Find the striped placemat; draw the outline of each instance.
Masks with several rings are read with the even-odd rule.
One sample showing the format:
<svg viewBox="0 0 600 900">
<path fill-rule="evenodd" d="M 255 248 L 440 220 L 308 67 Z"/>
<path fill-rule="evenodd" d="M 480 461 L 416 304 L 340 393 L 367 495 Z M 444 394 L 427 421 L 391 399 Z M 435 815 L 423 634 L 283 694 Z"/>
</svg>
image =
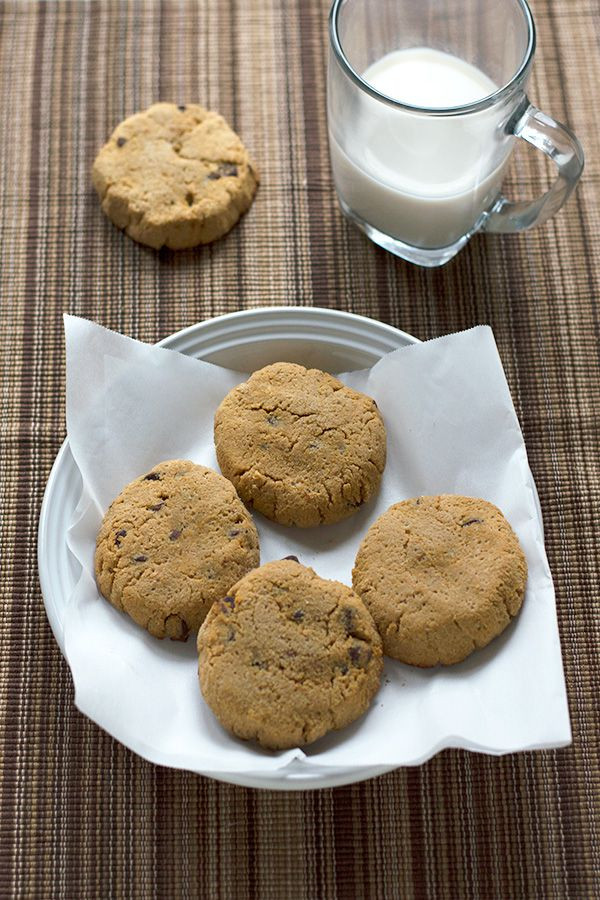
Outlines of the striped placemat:
<svg viewBox="0 0 600 900">
<path fill-rule="evenodd" d="M 407 898 L 586 898 L 600 894 L 598 727 L 599 445 L 598 293 L 600 146 L 598 111 L 600 9 L 592 0 L 535 0 L 539 47 L 531 87 L 533 101 L 574 128 L 588 153 L 584 180 L 568 206 L 545 227 L 517 237 L 476 237 L 454 262 L 437 272 L 413 268 L 369 244 L 341 218 L 336 206 L 328 161 L 325 108 L 327 0 L 194 0 L 190 2 L 5 2 L 0 7 L 0 393 L 0 896 L 40 898 Z M 446 751 L 427 764 L 355 786 L 296 795 L 253 791 L 150 765 L 123 748 L 75 710 L 70 675 L 50 632 L 37 580 L 36 533 L 41 500 L 50 468 L 64 436 L 64 357 L 61 312 L 86 316 L 139 339 L 153 341 L 194 322 L 235 309 L 274 304 L 320 305 L 376 317 L 424 339 L 485 322 L 493 327 L 525 437 L 545 516 L 548 553 L 555 580 L 574 741 L 568 750 L 493 758 Z M 177 254 L 138 247 L 104 220 L 91 186 L 90 167 L 96 151 L 120 118 L 157 100 L 196 101 L 221 111 L 239 131 L 261 167 L 262 183 L 254 206 L 235 231 L 212 247 Z M 551 174 L 539 152 L 518 151 L 507 188 L 515 197 L 539 194 Z"/>
</svg>

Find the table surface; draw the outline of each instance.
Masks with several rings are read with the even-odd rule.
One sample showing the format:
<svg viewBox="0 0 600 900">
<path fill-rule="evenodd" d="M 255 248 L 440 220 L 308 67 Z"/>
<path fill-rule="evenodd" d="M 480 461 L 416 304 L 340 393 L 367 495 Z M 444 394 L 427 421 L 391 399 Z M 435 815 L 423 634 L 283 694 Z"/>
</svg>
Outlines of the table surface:
<svg viewBox="0 0 600 900">
<path fill-rule="evenodd" d="M 598 284 L 600 143 L 598 112 L 600 14 L 596 0 L 535 0 L 539 45 L 530 90 L 532 101 L 571 126 L 585 144 L 587 166 L 582 183 L 565 209 L 546 226 L 520 236 L 476 237 L 455 261 L 437 272 L 414 268 L 376 248 L 343 220 L 336 206 L 328 160 L 325 110 L 326 0 L 209 0 L 91 4 L 4 2 L 0 8 L 0 230 L 0 477 L 2 505 L 0 544 L 0 895 L 37 898 L 137 897 L 378 898 L 402 897 L 584 898 L 600 891 L 598 743 L 599 446 Z M 574 741 L 569 749 L 496 758 L 448 750 L 426 764 L 355 786 L 293 795 L 248 790 L 153 766 L 125 749 L 75 710 L 70 674 L 47 624 L 35 566 L 37 521 L 45 482 L 65 433 L 63 311 L 85 316 L 149 343 L 199 320 L 242 308 L 275 304 L 320 305 L 373 316 L 424 339 L 487 322 L 494 330 L 540 493 L 557 602 Z M 104 219 L 90 184 L 90 169 L 95 153 L 119 119 L 160 99 L 198 102 L 221 111 L 240 132 L 261 167 L 262 183 L 252 210 L 229 236 L 210 247 L 177 253 L 152 251 L 131 242 Z M 507 185 L 514 196 L 538 195 L 551 175 L 541 154 L 525 149 L 516 155 Z"/>
</svg>

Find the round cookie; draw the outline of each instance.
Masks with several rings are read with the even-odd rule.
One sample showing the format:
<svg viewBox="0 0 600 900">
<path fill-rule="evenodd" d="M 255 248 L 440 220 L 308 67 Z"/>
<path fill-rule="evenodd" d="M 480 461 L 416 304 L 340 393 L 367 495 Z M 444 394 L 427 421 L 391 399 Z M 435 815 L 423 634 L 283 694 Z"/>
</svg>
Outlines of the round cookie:
<svg viewBox="0 0 600 900">
<path fill-rule="evenodd" d="M 527 577 L 526 560 L 517 538 L 501 511 L 485 500 L 454 495 L 439 495 L 407 500 L 391 506 L 369 529 L 360 546 L 353 571 L 353 586 L 370 610 L 382 638 L 385 653 L 405 663 L 422 667 L 458 663 L 474 650 L 485 646 L 503 631 L 522 606 Z"/>
<path fill-rule="evenodd" d="M 215 414 L 215 442 L 218 461 L 224 475 L 231 480 L 242 499 L 267 517 L 284 525 L 305 527 L 336 522 L 351 515 L 375 494 L 379 486 L 386 459 L 386 436 L 384 424 L 374 400 L 345 386 L 335 377 L 319 370 L 282 362 L 261 369 L 227 395 Z"/>
<path fill-rule="evenodd" d="M 262 566 L 247 575 L 231 588 L 228 595 L 212 607 L 198 635 L 199 679 L 204 698 L 224 727 L 238 737 L 258 741 L 264 748 L 278 750 L 311 743 L 333 729 L 343 728 L 365 712 L 378 689 L 382 670 L 381 641 L 371 617 L 362 602 L 350 588 L 338 582 L 324 580 L 291 558 Z"/>
<path fill-rule="evenodd" d="M 195 104 L 179 105 L 158 102 L 145 111 L 132 115 L 117 126 L 108 141 L 100 150 L 93 165 L 92 179 L 104 212 L 113 223 L 138 242 L 157 249 L 164 245 L 172 249 L 181 249 L 211 242 L 225 235 L 251 205 L 259 180 L 257 173 L 242 142 L 220 115 Z"/>
<path fill-rule="evenodd" d="M 97 540 L 95 559 L 96 580 L 100 591 L 117 609 L 127 612 L 132 619 L 156 637 L 186 640 L 189 632 L 198 629 L 213 602 L 225 595 L 232 582 L 259 564 L 258 534 L 250 516 L 228 481 L 212 470 L 188 461 L 170 460 L 159 464 L 151 471 L 127 485 L 106 512 Z"/>
</svg>

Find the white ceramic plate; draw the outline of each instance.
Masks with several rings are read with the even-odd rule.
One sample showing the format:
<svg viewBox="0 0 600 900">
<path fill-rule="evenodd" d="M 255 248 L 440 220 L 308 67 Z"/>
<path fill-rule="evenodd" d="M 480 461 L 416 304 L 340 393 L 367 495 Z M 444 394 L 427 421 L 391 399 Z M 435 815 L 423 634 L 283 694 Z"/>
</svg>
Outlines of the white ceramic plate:
<svg viewBox="0 0 600 900">
<path fill-rule="evenodd" d="M 295 361 L 336 372 L 370 367 L 387 352 L 418 341 L 409 335 L 373 320 L 333 310 L 283 307 L 261 309 L 235 313 L 194 325 L 163 340 L 161 345 L 180 352 L 241 371 L 251 371 L 278 360 Z M 41 585 L 48 617 L 59 647 L 64 648 L 63 620 L 68 600 L 79 578 L 80 567 L 67 548 L 67 530 L 81 493 L 81 479 L 66 440 L 51 470 L 41 510 L 38 539 L 38 563 Z M 281 790 L 296 790 L 335 786 L 360 781 L 389 771 L 394 767 L 322 767 L 308 772 L 298 763 L 280 772 L 254 775 L 229 774 L 216 777 L 235 784 Z M 530 483 L 537 500 L 532 476 Z M 541 512 L 538 501 L 538 513 L 541 524 Z"/>
<path fill-rule="evenodd" d="M 377 321 L 343 312 L 318 308 L 277 307 L 244 311 L 226 315 L 194 325 L 164 339 L 160 345 L 193 357 L 216 363 L 240 371 L 251 371 L 276 361 L 296 362 L 334 372 L 348 371 L 370 367 L 386 353 L 418 341 L 414 337 Z M 66 440 L 58 454 L 49 477 L 41 510 L 38 537 L 38 563 L 40 582 L 49 621 L 60 648 L 64 649 L 63 618 L 67 602 L 79 578 L 80 566 L 69 552 L 66 539 L 68 526 L 81 494 L 81 478 Z M 262 776 L 228 776 L 222 780 L 253 787 L 288 790 L 310 789 L 336 786 L 366 779 L 390 771 L 390 767 L 325 768 L 307 773 L 289 766 L 284 772 Z"/>
</svg>

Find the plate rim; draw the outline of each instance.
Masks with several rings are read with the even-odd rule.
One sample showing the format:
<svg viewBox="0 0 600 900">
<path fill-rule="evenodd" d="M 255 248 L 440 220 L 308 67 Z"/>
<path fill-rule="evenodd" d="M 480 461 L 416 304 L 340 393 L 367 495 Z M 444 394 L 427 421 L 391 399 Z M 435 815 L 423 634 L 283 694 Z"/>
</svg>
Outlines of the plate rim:
<svg viewBox="0 0 600 900">
<path fill-rule="evenodd" d="M 367 323 L 369 328 L 389 337 L 399 348 L 422 342 L 408 333 L 373 318 L 342 310 L 316 306 L 280 306 L 256 307 L 217 315 L 185 327 L 164 337 L 154 345 L 179 352 L 176 345 L 203 331 L 233 322 L 234 330 L 236 322 L 258 320 L 274 315 L 289 318 L 296 315 L 309 320 L 328 319 L 347 324 L 352 323 L 356 326 Z M 359 782 L 388 773 L 400 767 L 386 766 L 347 768 L 333 767 L 329 773 L 318 772 L 294 775 L 283 770 L 279 773 L 244 775 L 240 773 L 212 773 L 208 771 L 194 773 L 223 782 L 252 788 L 285 791 L 309 790 L 330 788 Z M 53 596 L 44 552 L 49 540 L 49 512 L 58 477 L 70 448 L 66 436 L 56 455 L 45 486 L 38 522 L 37 551 L 38 576 L 47 619 L 59 648 L 64 657 L 63 637 L 58 630 L 60 623 L 50 614 L 48 597 Z M 105 730 L 102 726 L 95 723 L 100 729 Z M 433 750 L 432 756 L 439 751 Z"/>
</svg>

